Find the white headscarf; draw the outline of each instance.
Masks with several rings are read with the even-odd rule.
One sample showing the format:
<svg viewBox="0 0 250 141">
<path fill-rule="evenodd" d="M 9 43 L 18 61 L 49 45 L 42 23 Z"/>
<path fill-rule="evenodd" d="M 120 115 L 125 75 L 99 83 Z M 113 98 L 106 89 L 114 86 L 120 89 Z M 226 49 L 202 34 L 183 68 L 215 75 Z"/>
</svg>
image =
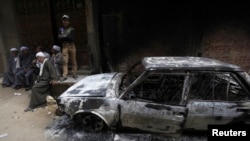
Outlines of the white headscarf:
<svg viewBox="0 0 250 141">
<path fill-rule="evenodd" d="M 10 50 L 11 52 L 16 51 L 18 51 L 18 49 L 16 48 L 11 48 Z"/>
<path fill-rule="evenodd" d="M 41 63 L 39 63 L 40 67 L 39 76 L 42 76 L 44 64 L 48 59 L 46 59 L 45 57 L 47 56 L 43 53 L 45 52 L 38 52 L 36 55 L 36 57 L 43 57 L 45 58 L 44 61 Z"/>
<path fill-rule="evenodd" d="M 53 49 L 59 52 L 61 51 L 61 48 L 59 46 L 55 45 L 53 45 L 52 49 Z"/>
<path fill-rule="evenodd" d="M 45 54 L 42 52 L 38 52 L 37 54 L 36 52 L 36 57 L 44 57 L 45 59 Z"/>
<path fill-rule="evenodd" d="M 20 51 L 24 51 L 25 50 L 29 48 L 25 46 L 24 47 L 23 45 L 20 49 Z"/>
</svg>

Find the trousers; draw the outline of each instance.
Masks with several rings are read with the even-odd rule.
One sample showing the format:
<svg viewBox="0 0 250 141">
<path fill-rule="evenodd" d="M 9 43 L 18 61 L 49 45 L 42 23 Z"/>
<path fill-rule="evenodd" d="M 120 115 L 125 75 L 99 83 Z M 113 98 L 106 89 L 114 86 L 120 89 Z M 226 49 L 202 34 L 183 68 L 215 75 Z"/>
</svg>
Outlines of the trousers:
<svg viewBox="0 0 250 141">
<path fill-rule="evenodd" d="M 68 66 L 69 60 L 71 60 L 72 70 L 72 75 L 76 75 L 77 69 L 76 53 L 76 48 L 74 43 L 63 43 L 62 53 L 63 55 L 63 77 L 67 77 L 68 73 L 68 68 L 69 70 Z"/>
</svg>

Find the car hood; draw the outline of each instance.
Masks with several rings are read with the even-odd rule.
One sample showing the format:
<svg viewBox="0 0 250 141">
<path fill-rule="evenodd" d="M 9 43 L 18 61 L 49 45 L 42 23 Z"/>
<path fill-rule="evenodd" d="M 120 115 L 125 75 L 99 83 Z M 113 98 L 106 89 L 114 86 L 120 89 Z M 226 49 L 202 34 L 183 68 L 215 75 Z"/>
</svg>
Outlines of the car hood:
<svg viewBox="0 0 250 141">
<path fill-rule="evenodd" d="M 108 87 L 111 82 L 112 78 L 114 77 L 116 73 L 106 73 L 102 74 L 99 74 L 87 76 L 70 87 L 63 93 L 59 96 L 62 97 L 66 97 L 71 96 L 69 97 L 80 96 L 106 96 L 106 92 Z"/>
</svg>

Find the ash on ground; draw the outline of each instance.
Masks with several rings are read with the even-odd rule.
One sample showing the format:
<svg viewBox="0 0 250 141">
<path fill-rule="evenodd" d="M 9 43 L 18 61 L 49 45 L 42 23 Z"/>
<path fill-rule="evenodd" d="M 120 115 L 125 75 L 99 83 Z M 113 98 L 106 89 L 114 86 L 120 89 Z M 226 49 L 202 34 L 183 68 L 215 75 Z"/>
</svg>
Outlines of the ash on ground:
<svg viewBox="0 0 250 141">
<path fill-rule="evenodd" d="M 207 140 L 206 136 L 202 135 L 201 136 L 193 135 L 184 135 L 177 139 L 178 138 L 172 138 L 164 136 L 152 134 L 131 133 L 126 133 L 111 131 L 107 131 L 100 133 L 87 133 L 76 128 L 73 121 L 68 117 L 68 116 L 64 115 L 63 116 L 59 116 L 55 117 L 52 123 L 46 128 L 45 135 L 48 141 L 205 141 Z"/>
</svg>

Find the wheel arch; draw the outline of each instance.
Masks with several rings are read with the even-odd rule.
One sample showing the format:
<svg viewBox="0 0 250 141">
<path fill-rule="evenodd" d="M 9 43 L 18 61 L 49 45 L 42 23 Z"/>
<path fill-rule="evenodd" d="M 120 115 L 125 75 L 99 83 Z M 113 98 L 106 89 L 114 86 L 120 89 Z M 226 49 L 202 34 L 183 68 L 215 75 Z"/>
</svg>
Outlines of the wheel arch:
<svg viewBox="0 0 250 141">
<path fill-rule="evenodd" d="M 78 115 L 90 115 L 91 114 L 97 116 L 103 120 L 107 127 L 108 126 L 109 128 L 109 124 L 107 120 L 100 114 L 96 112 L 87 110 L 80 110 L 76 112 L 72 117 L 73 120 L 75 120 Z"/>
</svg>

